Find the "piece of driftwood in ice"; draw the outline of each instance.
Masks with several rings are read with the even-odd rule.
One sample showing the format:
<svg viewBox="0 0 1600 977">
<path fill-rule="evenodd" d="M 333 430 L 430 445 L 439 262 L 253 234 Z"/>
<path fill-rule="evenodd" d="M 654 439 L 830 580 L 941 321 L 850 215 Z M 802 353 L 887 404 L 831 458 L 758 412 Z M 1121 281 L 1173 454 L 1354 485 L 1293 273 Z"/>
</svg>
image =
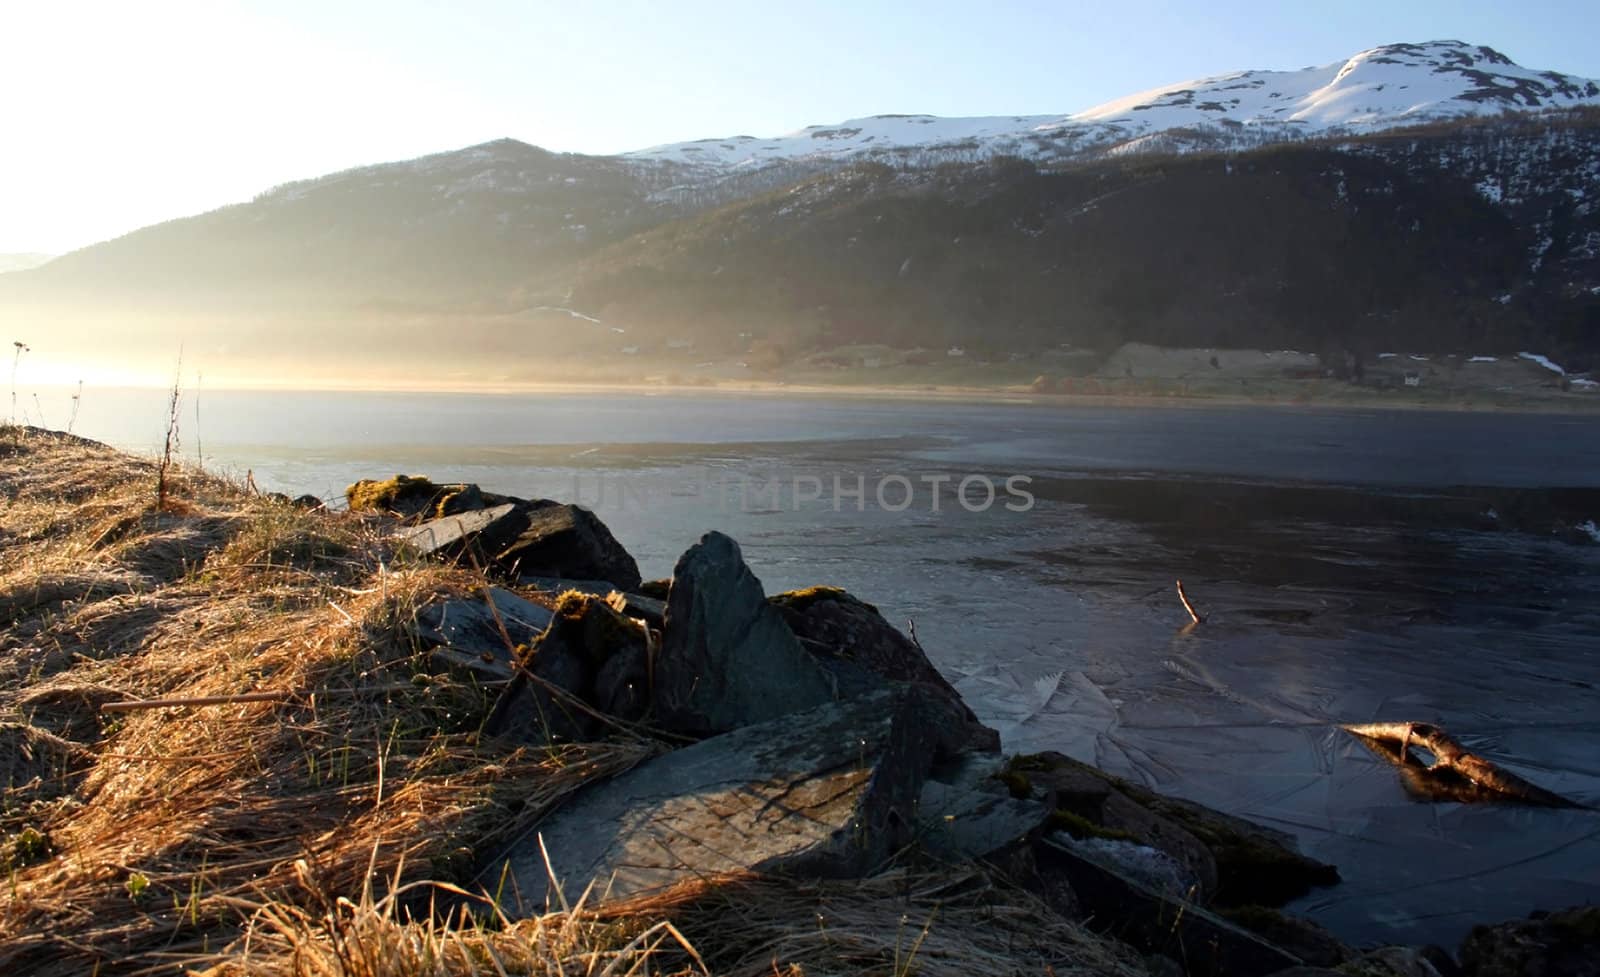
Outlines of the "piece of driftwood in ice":
<svg viewBox="0 0 1600 977">
<path fill-rule="evenodd" d="M 1183 606 L 1191 618 L 1191 623 L 1197 625 L 1204 622 L 1205 616 L 1197 612 L 1187 595 L 1181 580 L 1176 580 L 1176 586 L 1177 594 Z"/>
<path fill-rule="evenodd" d="M 1430 779 L 1454 776 L 1481 790 L 1480 798 L 1508 800 L 1548 807 L 1576 808 L 1585 806 L 1540 787 L 1467 750 L 1442 728 L 1426 723 L 1389 722 L 1381 723 L 1342 725 L 1345 731 L 1370 742 L 1395 745 L 1392 750 L 1374 746 L 1374 752 L 1400 765 L 1404 771 L 1420 768 Z M 1449 784 L 1441 783 L 1439 791 L 1430 783 L 1425 785 L 1428 792 L 1456 800 L 1473 796 L 1451 788 Z M 1434 757 L 1432 764 L 1425 764 L 1410 751 L 1412 746 L 1421 747 Z"/>
</svg>

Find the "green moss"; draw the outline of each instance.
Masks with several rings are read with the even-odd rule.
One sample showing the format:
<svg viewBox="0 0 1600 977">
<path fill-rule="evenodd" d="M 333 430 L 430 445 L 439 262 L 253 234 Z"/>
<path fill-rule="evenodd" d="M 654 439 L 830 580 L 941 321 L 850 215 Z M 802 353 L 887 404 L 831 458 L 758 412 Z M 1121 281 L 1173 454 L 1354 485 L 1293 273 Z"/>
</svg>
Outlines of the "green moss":
<svg viewBox="0 0 1600 977">
<path fill-rule="evenodd" d="M 363 479 L 347 487 L 345 494 L 349 510 L 353 512 L 391 512 L 403 501 L 437 497 L 445 491 L 426 477 L 398 474 L 392 478 L 383 481 Z"/>
<path fill-rule="evenodd" d="M 1143 844 L 1141 839 L 1130 833 L 1115 829 L 1107 828 L 1078 813 L 1062 808 L 1056 808 L 1047 819 L 1048 826 L 1053 830 L 1064 831 L 1076 839 L 1095 838 Z"/>
<path fill-rule="evenodd" d="M 876 612 L 875 607 L 859 600 L 841 588 L 826 586 L 815 586 L 790 591 L 770 597 L 769 602 L 781 608 L 803 613 L 811 606 L 822 601 L 834 601 L 858 603 Z"/>
<path fill-rule="evenodd" d="M 7 868 L 14 869 L 38 863 L 54 855 L 57 849 L 50 837 L 30 825 L 9 838 L 6 842 L 4 863 Z"/>
<path fill-rule="evenodd" d="M 561 629 L 563 639 L 569 642 L 569 646 L 581 648 L 586 656 L 596 665 L 603 664 L 618 649 L 630 643 L 643 640 L 638 626 L 622 615 L 604 598 L 569 589 L 558 596 L 554 609 L 556 620 L 553 626 Z"/>
<path fill-rule="evenodd" d="M 1335 867 L 1324 865 L 1262 837 L 1237 832 L 1180 804 L 1171 803 L 1157 797 L 1153 801 L 1140 799 L 1151 810 L 1176 822 L 1202 842 L 1213 854 L 1218 868 L 1218 890 L 1214 898 L 1218 906 L 1248 902 L 1282 904 L 1305 893 L 1315 886 L 1334 884 L 1341 880 Z"/>
<path fill-rule="evenodd" d="M 1030 780 L 1025 774 L 1009 769 L 1004 769 L 994 776 L 1004 784 L 1013 798 L 1026 799 L 1032 795 L 1032 785 Z"/>
</svg>

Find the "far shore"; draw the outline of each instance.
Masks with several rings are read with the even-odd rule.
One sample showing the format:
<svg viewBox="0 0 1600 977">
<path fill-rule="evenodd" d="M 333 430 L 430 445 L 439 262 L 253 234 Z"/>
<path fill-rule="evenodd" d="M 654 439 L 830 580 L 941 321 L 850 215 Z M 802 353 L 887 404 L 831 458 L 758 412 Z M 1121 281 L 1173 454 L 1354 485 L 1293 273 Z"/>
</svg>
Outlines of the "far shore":
<svg viewBox="0 0 1600 977">
<path fill-rule="evenodd" d="M 1022 405 L 1059 408 L 1094 407 L 1203 409 L 1248 407 L 1305 410 L 1375 410 L 1454 412 L 1578 414 L 1600 411 L 1600 394 L 1552 393 L 1534 396 L 1484 390 L 1473 396 L 1426 396 L 1398 390 L 1374 390 L 1331 381 L 1275 381 L 1258 396 L 1177 389 L 1146 393 L 1040 393 L 1023 384 L 868 384 L 742 380 L 684 384 L 607 381 L 466 381 L 456 378 L 440 382 L 407 377 L 341 381 L 316 378 L 299 383 L 250 382 L 206 383 L 205 392 L 242 391 L 265 392 L 451 394 L 506 396 L 571 393 L 688 396 L 697 395 L 867 399 Z M 171 384 L 118 384 L 121 389 L 169 389 Z"/>
</svg>

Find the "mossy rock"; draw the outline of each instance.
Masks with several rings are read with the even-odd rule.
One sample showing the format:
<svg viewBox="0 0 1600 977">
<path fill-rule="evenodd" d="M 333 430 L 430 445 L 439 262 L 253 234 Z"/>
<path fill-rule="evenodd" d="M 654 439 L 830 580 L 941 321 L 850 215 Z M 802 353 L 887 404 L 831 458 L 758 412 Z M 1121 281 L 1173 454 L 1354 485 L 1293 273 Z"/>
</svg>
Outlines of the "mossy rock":
<svg viewBox="0 0 1600 977">
<path fill-rule="evenodd" d="M 1107 828 L 1078 813 L 1062 808 L 1056 808 L 1048 818 L 1047 825 L 1053 830 L 1063 831 L 1076 839 L 1097 838 L 1109 840 L 1141 843 L 1141 840 L 1129 832 Z"/>
<path fill-rule="evenodd" d="M 637 590 L 639 595 L 663 601 L 669 598 L 672 580 L 668 578 L 643 581 Z"/>
<path fill-rule="evenodd" d="M 596 669 L 609 660 L 615 650 L 638 643 L 642 638 L 639 626 L 619 613 L 605 598 L 576 590 L 568 590 L 559 595 L 553 609 L 557 619 L 552 626 L 562 629 L 562 637 L 571 646 L 580 650 Z"/>
<path fill-rule="evenodd" d="M 1217 863 L 1218 886 L 1214 902 L 1223 906 L 1252 904 L 1281 905 L 1305 894 L 1315 887 L 1337 884 L 1341 879 L 1335 867 L 1308 858 L 1261 830 L 1240 830 L 1222 819 L 1226 817 L 1197 805 L 1146 792 L 1146 798 L 1135 798 L 1155 812 L 1176 822 L 1194 835 L 1211 850 Z"/>
<path fill-rule="evenodd" d="M 1353 952 L 1323 927 L 1311 921 L 1286 914 L 1277 909 L 1258 905 L 1246 905 L 1219 910 L 1219 915 L 1239 926 L 1294 954 L 1310 966 L 1333 968 L 1343 964 L 1354 956 Z"/>
<path fill-rule="evenodd" d="M 1158 831 L 1152 820 L 1151 829 L 1163 838 L 1134 838 L 1158 848 L 1203 846 L 1215 864 L 1215 884 L 1210 901 L 1216 906 L 1281 905 L 1308 892 L 1313 887 L 1338 883 L 1337 869 L 1304 856 L 1294 849 L 1292 837 L 1189 801 L 1167 797 L 1060 754 L 1048 753 L 1013 757 L 1006 770 L 1015 777 L 1030 777 L 1035 787 L 1052 791 L 1055 806 L 1105 830 L 1119 830 L 1115 825 L 1108 827 L 1106 807 L 1114 802 L 1120 811 L 1117 819 L 1126 820 L 1133 814 L 1130 804 L 1140 808 L 1168 827 Z"/>
<path fill-rule="evenodd" d="M 387 480 L 362 479 L 347 487 L 345 494 L 348 507 L 352 512 L 372 512 L 414 516 L 435 508 L 444 496 L 460 490 L 461 486 L 440 486 L 426 477 L 398 474 Z"/>
<path fill-rule="evenodd" d="M 878 609 L 872 605 L 860 600 L 841 588 L 826 586 L 814 586 L 790 591 L 769 597 L 769 602 L 782 609 L 803 613 L 816 603 L 824 601 L 850 602 L 861 606 L 876 614 Z"/>
<path fill-rule="evenodd" d="M 1463 943 L 1459 956 L 1463 971 L 1482 977 L 1587 977 L 1600 973 L 1600 906 L 1584 906 L 1548 913 L 1539 913 L 1528 919 L 1474 927 Z"/>
<path fill-rule="evenodd" d="M 1008 768 L 994 774 L 995 778 L 1003 783 L 1012 797 L 1018 799 L 1029 799 L 1032 794 L 1032 785 L 1030 780 L 1025 774 L 1015 770 Z"/>
</svg>

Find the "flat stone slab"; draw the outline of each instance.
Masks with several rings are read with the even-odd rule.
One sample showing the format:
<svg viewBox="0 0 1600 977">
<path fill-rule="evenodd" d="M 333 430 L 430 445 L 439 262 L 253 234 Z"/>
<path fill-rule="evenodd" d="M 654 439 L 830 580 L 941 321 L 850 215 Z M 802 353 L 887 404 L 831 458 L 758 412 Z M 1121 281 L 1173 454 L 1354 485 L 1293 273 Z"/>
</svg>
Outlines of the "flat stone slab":
<svg viewBox="0 0 1600 977">
<path fill-rule="evenodd" d="M 861 877 L 873 871 L 910 839 L 920 789 L 933 756 L 933 737 L 914 698 L 888 690 L 741 729 L 665 754 L 617 777 L 586 789 L 484 867 L 478 882 L 494 891 L 507 871 L 505 891 L 519 891 L 523 915 L 536 913 L 555 903 L 539 838 L 568 901 L 575 901 L 593 880 L 592 903 L 659 891 L 684 880 L 710 874 L 747 870 L 826 877 Z"/>
<path fill-rule="evenodd" d="M 484 563 L 521 533 L 528 523 L 516 504 L 509 503 L 484 509 L 473 510 L 437 519 L 399 531 L 396 538 L 405 546 L 419 555 L 447 559 L 456 559 L 470 553 Z"/>
<path fill-rule="evenodd" d="M 510 678 L 513 673 L 511 650 L 507 647 L 484 596 L 436 601 L 418 611 L 412 631 L 419 641 L 437 645 L 432 652 L 435 658 L 450 664 L 466 667 L 492 678 Z M 492 588 L 487 592 L 514 645 L 528 644 L 547 628 L 553 616 L 552 611 L 502 588 Z"/>
<path fill-rule="evenodd" d="M 955 859 L 981 859 L 1020 841 L 1028 839 L 1044 825 L 1051 812 L 1047 806 L 1037 801 L 1012 798 L 1008 795 L 930 780 L 924 784 L 920 797 L 918 813 L 918 839 L 930 851 Z"/>
<path fill-rule="evenodd" d="M 1108 932 L 1146 952 L 1160 953 L 1185 962 L 1188 973 L 1197 977 L 1262 977 L 1305 963 L 1300 958 L 1225 920 L 1193 902 L 1172 897 L 1150 887 L 1092 849 L 1075 848 L 1070 841 L 1048 835 L 1033 843 L 1039 872 L 1058 875 L 1070 883 L 1092 929 Z"/>
</svg>

